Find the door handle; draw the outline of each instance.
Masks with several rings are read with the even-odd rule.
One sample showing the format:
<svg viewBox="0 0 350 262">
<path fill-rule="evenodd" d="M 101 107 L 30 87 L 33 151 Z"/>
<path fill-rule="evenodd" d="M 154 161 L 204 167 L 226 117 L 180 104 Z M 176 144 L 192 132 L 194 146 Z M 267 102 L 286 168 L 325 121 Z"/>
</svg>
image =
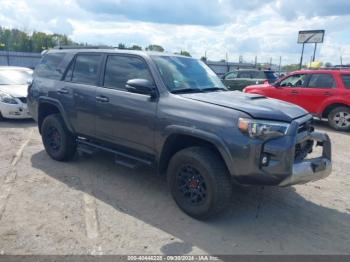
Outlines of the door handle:
<svg viewBox="0 0 350 262">
<path fill-rule="evenodd" d="M 327 91 L 328 92 L 324 92 L 324 95 L 327 96 L 332 96 L 333 94 L 332 93 Z"/>
<path fill-rule="evenodd" d="M 65 88 L 61 88 L 63 89 L 60 89 L 56 92 L 59 94 L 69 94 L 69 91 Z"/>
<path fill-rule="evenodd" d="M 292 95 L 297 95 L 299 92 L 295 90 L 294 90 L 292 91 L 291 92 Z"/>
<path fill-rule="evenodd" d="M 105 103 L 109 102 L 109 98 L 108 98 L 104 96 L 96 96 L 96 101 L 103 103 Z"/>
</svg>

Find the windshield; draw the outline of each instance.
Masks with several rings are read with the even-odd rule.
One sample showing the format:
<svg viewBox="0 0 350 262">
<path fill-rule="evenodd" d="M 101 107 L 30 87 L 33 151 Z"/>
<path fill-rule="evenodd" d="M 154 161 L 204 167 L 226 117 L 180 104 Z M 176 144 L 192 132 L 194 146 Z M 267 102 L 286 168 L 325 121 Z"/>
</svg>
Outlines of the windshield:
<svg viewBox="0 0 350 262">
<path fill-rule="evenodd" d="M 0 70 L 0 85 L 26 85 L 28 81 L 28 79 L 32 78 L 32 74 L 30 71 L 26 71 L 11 69 L 7 69 L 5 70 Z"/>
<path fill-rule="evenodd" d="M 202 61 L 191 58 L 184 57 L 168 56 L 152 56 L 152 58 L 156 64 L 159 71 L 164 82 L 168 89 L 172 92 L 197 92 L 211 91 L 222 90 L 226 90 L 225 86 L 223 85 L 221 81 L 213 71 L 204 63 Z"/>
</svg>

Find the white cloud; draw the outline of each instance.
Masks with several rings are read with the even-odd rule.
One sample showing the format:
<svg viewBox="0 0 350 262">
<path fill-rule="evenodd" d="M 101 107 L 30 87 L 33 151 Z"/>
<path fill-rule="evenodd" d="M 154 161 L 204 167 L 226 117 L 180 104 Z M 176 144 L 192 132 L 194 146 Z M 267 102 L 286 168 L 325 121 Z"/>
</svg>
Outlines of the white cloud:
<svg viewBox="0 0 350 262">
<path fill-rule="evenodd" d="M 338 63 L 341 54 L 345 62 L 350 63 L 350 31 L 347 27 L 350 21 L 349 2 L 343 0 L 333 1 L 299 0 L 295 1 L 279 0 L 261 1 L 255 0 L 244 2 L 236 0 L 221 0 L 213 1 L 209 4 L 200 1 L 180 0 L 175 3 L 154 1 L 137 1 L 140 6 L 134 13 L 127 11 L 132 9 L 131 3 L 136 0 L 102 1 L 89 1 L 67 0 L 63 1 L 57 0 L 48 1 L 34 0 L 2 0 L 0 7 L 0 25 L 29 30 L 40 30 L 50 32 L 65 33 L 78 42 L 87 42 L 93 44 L 103 44 L 116 45 L 121 42 L 128 45 L 137 44 L 144 47 L 149 44 L 160 44 L 169 52 L 188 50 L 194 57 L 201 57 L 207 52 L 209 59 L 224 59 L 227 53 L 230 60 L 237 61 L 240 54 L 248 61 L 253 61 L 256 54 L 259 61 L 265 62 L 271 59 L 276 63 L 281 55 L 284 63 L 298 63 L 299 59 L 301 46 L 296 43 L 298 30 L 315 29 L 326 29 L 326 36 L 324 44 L 319 45 L 317 56 L 320 60 Z M 306 62 L 312 54 L 312 45 L 306 47 Z M 122 9 L 116 11 L 116 6 Z M 173 12 L 170 18 L 166 16 Z M 112 3 L 113 8 L 108 10 Z M 192 16 L 198 16 L 195 20 Z"/>
</svg>

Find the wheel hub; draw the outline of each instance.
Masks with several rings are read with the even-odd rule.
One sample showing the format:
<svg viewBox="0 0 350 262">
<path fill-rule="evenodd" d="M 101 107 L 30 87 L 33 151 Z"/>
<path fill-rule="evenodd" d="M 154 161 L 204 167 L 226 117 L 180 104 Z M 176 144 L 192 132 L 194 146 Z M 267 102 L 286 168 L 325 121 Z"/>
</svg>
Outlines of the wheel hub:
<svg viewBox="0 0 350 262">
<path fill-rule="evenodd" d="M 346 112 L 340 112 L 335 115 L 334 120 L 337 126 L 342 127 L 346 127 L 350 126 L 350 114 Z"/>
<path fill-rule="evenodd" d="M 187 202 L 191 204 L 200 204 L 204 202 L 207 196 L 207 189 L 206 184 L 203 177 L 197 169 L 191 166 L 185 166 L 180 169 L 177 178 L 177 187 L 178 191 Z"/>
<path fill-rule="evenodd" d="M 48 132 L 47 134 L 47 138 L 49 145 L 52 149 L 56 151 L 59 150 L 59 149 L 61 145 L 61 136 L 57 129 L 55 127 L 51 127 Z"/>
</svg>

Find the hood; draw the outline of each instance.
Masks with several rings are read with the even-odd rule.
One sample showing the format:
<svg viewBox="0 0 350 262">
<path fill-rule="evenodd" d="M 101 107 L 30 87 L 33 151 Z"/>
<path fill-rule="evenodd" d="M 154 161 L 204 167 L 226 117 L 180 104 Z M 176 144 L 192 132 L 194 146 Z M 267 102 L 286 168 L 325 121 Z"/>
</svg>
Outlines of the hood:
<svg viewBox="0 0 350 262">
<path fill-rule="evenodd" d="M 185 98 L 203 102 L 225 107 L 230 108 L 241 111 L 248 114 L 254 118 L 281 121 L 290 122 L 294 119 L 301 117 L 308 114 L 308 112 L 298 106 L 289 103 L 255 94 L 248 94 L 237 91 L 229 91 L 225 92 L 196 93 L 189 94 L 180 95 Z"/>
<path fill-rule="evenodd" d="M 250 85 L 245 88 L 246 89 L 256 88 L 260 88 L 271 87 L 271 84 L 260 84 L 256 85 Z"/>
<path fill-rule="evenodd" d="M 14 97 L 27 97 L 27 92 L 28 86 L 26 85 L 0 85 L 0 91 L 1 91 Z"/>
</svg>

